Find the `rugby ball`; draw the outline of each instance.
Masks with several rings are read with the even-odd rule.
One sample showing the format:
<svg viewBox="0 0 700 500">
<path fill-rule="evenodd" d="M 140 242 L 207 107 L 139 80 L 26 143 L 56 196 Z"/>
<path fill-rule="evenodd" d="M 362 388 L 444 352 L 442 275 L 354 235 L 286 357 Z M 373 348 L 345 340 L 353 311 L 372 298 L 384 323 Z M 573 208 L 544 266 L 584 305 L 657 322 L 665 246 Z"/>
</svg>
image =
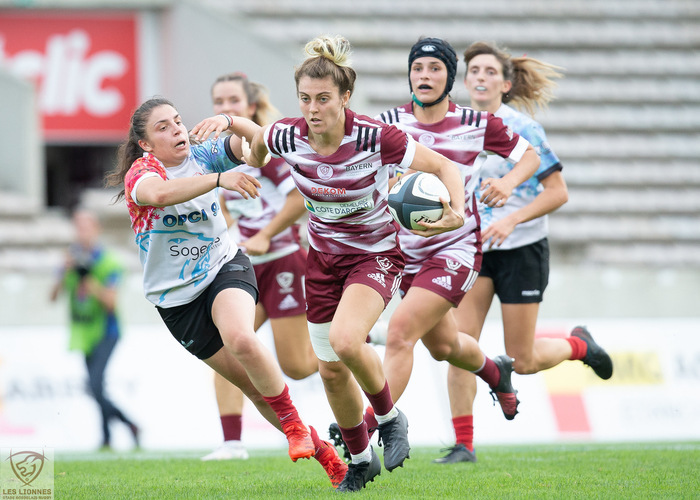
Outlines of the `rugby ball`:
<svg viewBox="0 0 700 500">
<path fill-rule="evenodd" d="M 402 176 L 389 192 L 388 201 L 389 209 L 392 216 L 400 225 L 408 229 L 414 229 L 421 230 L 425 228 L 418 223 L 433 223 L 440 219 L 443 213 L 443 206 L 440 200 L 440 196 L 449 202 L 450 198 L 448 190 L 438 177 L 433 174 L 422 172 L 417 172 Z"/>
</svg>

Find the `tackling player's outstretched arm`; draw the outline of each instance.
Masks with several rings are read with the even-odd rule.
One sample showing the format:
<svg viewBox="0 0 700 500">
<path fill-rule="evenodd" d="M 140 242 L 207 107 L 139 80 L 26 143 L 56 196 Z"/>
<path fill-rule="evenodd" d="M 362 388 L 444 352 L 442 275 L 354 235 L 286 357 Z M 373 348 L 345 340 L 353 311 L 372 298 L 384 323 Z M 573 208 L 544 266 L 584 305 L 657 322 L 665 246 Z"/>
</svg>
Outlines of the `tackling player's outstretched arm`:
<svg viewBox="0 0 700 500">
<path fill-rule="evenodd" d="M 242 158 L 246 164 L 253 167 L 260 168 L 264 167 L 270 160 L 270 155 L 264 138 L 266 129 L 260 128 L 254 135 L 250 143 L 244 138 L 241 141 Z"/>
</svg>

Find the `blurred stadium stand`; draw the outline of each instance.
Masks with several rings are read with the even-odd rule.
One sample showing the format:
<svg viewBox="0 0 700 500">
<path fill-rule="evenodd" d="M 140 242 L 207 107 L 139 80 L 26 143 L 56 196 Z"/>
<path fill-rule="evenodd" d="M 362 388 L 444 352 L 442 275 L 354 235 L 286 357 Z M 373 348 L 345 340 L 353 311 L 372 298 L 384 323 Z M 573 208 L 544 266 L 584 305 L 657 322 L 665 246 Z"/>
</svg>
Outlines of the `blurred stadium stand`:
<svg viewBox="0 0 700 500">
<path fill-rule="evenodd" d="M 407 50 L 421 36 L 435 36 L 448 39 L 460 55 L 473 40 L 493 40 L 509 48 L 514 55 L 526 54 L 565 68 L 565 73 L 549 111 L 536 115 L 547 131 L 550 142 L 562 160 L 571 200 L 550 218 L 552 247 L 555 258 L 567 263 L 630 264 L 700 266 L 700 32 L 700 2 L 684 0 L 657 1 L 643 0 L 578 0 L 562 2 L 550 0 L 470 2 L 405 0 L 399 3 L 373 0 L 340 1 L 284 0 L 204 0 L 208 5 L 232 16 L 246 16 L 246 24 L 256 32 L 277 42 L 297 45 L 300 51 L 307 40 L 321 33 L 342 34 L 354 44 L 354 67 L 358 72 L 357 87 L 366 92 L 367 107 L 357 110 L 371 115 L 408 101 Z M 462 83 L 463 63 L 452 96 L 458 103 L 469 103 Z"/>
</svg>

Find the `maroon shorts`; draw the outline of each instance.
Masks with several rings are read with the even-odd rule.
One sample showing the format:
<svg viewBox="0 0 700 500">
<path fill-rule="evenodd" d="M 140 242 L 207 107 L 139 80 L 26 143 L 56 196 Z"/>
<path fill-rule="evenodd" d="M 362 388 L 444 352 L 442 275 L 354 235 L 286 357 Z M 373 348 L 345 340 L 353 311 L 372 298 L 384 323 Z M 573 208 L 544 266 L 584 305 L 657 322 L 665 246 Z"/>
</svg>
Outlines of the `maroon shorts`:
<svg viewBox="0 0 700 500">
<path fill-rule="evenodd" d="M 304 295 L 304 277 L 307 255 L 306 249 L 301 248 L 294 253 L 275 260 L 255 265 L 254 269 L 260 293 L 259 301 L 264 307 L 269 318 L 279 318 L 295 316 L 306 313 L 306 301 Z"/>
<path fill-rule="evenodd" d="M 426 289 L 444 298 L 457 307 L 464 296 L 473 285 L 478 275 L 476 271 L 455 261 L 438 256 L 433 256 L 423 263 L 418 273 L 410 275 L 404 274 L 401 283 L 401 297 L 405 295 L 412 286 Z"/>
<path fill-rule="evenodd" d="M 384 253 L 366 254 L 354 254 L 336 255 L 317 252 L 310 247 L 307 262 L 306 278 L 307 320 L 312 323 L 326 323 L 332 320 L 344 290 L 350 285 L 354 283 L 364 284 L 376 290 L 382 297 L 386 306 L 399 287 L 405 258 L 397 248 Z"/>
</svg>

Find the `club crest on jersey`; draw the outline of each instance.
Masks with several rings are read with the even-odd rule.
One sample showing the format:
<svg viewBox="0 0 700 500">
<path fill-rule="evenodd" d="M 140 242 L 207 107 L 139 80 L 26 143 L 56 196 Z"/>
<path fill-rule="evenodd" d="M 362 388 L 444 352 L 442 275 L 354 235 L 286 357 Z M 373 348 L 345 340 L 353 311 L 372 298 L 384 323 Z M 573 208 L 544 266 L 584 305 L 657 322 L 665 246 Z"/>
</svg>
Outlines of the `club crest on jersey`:
<svg viewBox="0 0 700 500">
<path fill-rule="evenodd" d="M 388 270 L 394 265 L 392 263 L 388 258 L 384 257 L 376 257 L 377 264 L 378 266 L 378 270 L 385 274 L 388 274 Z"/>
<path fill-rule="evenodd" d="M 418 140 L 420 144 L 421 144 L 427 147 L 433 146 L 435 142 L 435 138 L 432 134 L 428 133 L 425 133 L 420 135 Z"/>
<path fill-rule="evenodd" d="M 330 179 L 332 177 L 333 173 L 333 169 L 330 165 L 324 164 L 320 164 L 317 168 L 317 174 L 321 179 L 326 180 Z"/>
<path fill-rule="evenodd" d="M 278 284 L 281 288 L 281 293 L 289 293 L 292 291 L 291 286 L 293 284 L 294 276 L 293 272 L 281 272 L 276 275 L 276 280 Z"/>
</svg>

